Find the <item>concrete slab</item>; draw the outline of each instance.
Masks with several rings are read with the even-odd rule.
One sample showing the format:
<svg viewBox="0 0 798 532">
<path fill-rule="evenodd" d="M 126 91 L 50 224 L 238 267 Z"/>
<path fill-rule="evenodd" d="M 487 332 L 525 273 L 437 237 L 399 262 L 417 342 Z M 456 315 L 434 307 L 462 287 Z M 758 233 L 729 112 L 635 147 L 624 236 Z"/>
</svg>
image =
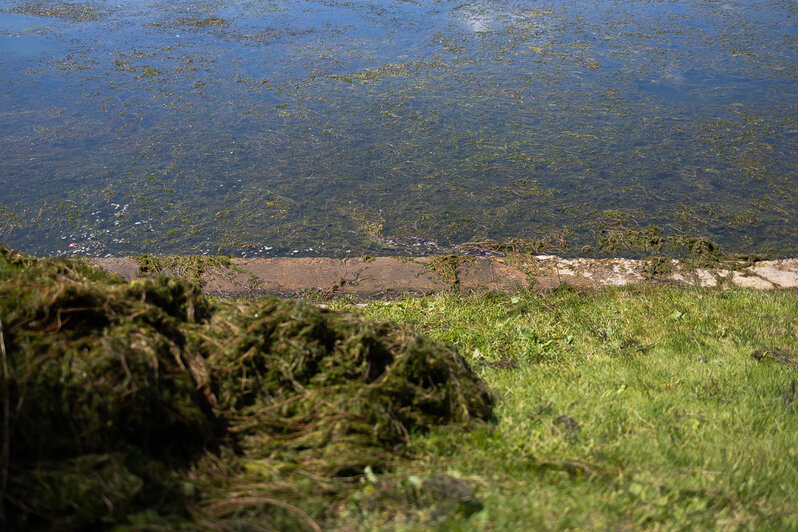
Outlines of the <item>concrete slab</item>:
<svg viewBox="0 0 798 532">
<path fill-rule="evenodd" d="M 672 272 L 662 276 L 650 275 L 648 261 L 624 259 L 561 258 L 554 256 L 531 256 L 479 257 L 460 255 L 453 261 L 446 262 L 447 271 L 441 270 L 441 262 L 434 257 L 413 258 L 389 257 L 346 259 L 320 258 L 272 258 L 232 259 L 233 268 L 213 268 L 202 277 L 207 292 L 239 294 L 254 292 L 293 294 L 312 292 L 331 297 L 338 294 L 350 294 L 369 297 L 381 294 L 428 293 L 450 290 L 476 291 L 485 290 L 512 292 L 529 288 L 545 291 L 564 283 L 581 288 L 597 288 L 605 286 L 624 286 L 645 283 L 661 284 L 666 283 L 698 287 L 737 286 L 765 290 L 798 288 L 798 259 L 763 261 L 739 270 L 692 268 L 673 260 Z M 140 276 L 136 259 L 131 257 L 90 259 L 95 265 L 128 279 Z"/>
</svg>

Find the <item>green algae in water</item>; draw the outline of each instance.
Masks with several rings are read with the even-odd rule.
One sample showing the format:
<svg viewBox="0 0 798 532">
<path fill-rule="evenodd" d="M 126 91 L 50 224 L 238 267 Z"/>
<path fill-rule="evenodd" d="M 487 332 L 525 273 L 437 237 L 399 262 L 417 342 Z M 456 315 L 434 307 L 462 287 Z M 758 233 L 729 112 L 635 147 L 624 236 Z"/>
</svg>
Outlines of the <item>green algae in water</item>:
<svg viewBox="0 0 798 532">
<path fill-rule="evenodd" d="M 26 15 L 34 15 L 40 17 L 50 17 L 62 19 L 72 22 L 84 22 L 95 21 L 107 16 L 107 12 L 98 9 L 96 4 L 92 3 L 33 1 L 28 1 L 13 7 L 10 12 Z"/>
<path fill-rule="evenodd" d="M 543 9 L 532 2 L 392 2 L 198 3 L 192 11 L 180 5 L 123 1 L 100 18 L 76 23 L 52 17 L 31 20 L 20 15 L 33 3 L 11 1 L 0 21 L 1 49 L 19 33 L 52 52 L 45 57 L 5 54 L 2 60 L 10 79 L 0 101 L 6 111 L 0 124 L 0 208 L 11 214 L 0 218 L 0 238 L 27 251 L 46 254 L 227 253 L 241 256 L 403 254 L 447 252 L 467 242 L 544 241 L 561 232 L 569 234 L 567 254 L 639 253 L 612 243 L 613 226 L 596 227 L 601 211 L 633 211 L 635 227 L 659 227 L 663 238 L 697 234 L 733 252 L 791 255 L 798 251 L 798 201 L 796 179 L 793 31 L 794 15 L 783 3 L 743 1 L 731 6 L 686 0 L 675 3 L 618 1 L 608 10 L 593 3 L 556 3 Z"/>
<path fill-rule="evenodd" d="M 249 531 L 257 526 L 296 527 L 325 517 L 320 510 L 343 498 L 365 472 L 389 471 L 412 434 L 448 424 L 461 425 L 492 418 L 493 397 L 452 346 L 431 342 L 410 329 L 383 322 L 367 322 L 353 315 L 321 310 L 308 304 L 271 299 L 255 302 L 211 303 L 196 285 L 164 276 L 128 283 L 95 269 L 83 261 L 37 259 L 0 247 L 0 336 L 3 359 L 2 399 L 6 407 L 0 438 L 7 450 L 2 465 L 4 519 L 10 527 L 32 530 L 83 530 L 119 526 L 214 530 L 228 526 Z"/>
<path fill-rule="evenodd" d="M 188 17 L 182 18 L 172 23 L 175 25 L 190 26 L 199 28 L 214 27 L 225 27 L 229 25 L 227 21 L 221 18 L 212 16 L 202 19 Z"/>
</svg>

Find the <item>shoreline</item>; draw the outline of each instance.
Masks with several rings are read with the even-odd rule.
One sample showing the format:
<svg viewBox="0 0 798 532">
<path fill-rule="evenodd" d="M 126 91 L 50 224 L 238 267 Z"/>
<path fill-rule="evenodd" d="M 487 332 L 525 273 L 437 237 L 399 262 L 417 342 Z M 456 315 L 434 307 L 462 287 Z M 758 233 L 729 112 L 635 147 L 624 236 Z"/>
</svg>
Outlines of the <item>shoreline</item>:
<svg viewBox="0 0 798 532">
<path fill-rule="evenodd" d="M 250 259 L 191 256 L 169 256 L 169 261 L 161 264 L 158 256 L 148 256 L 146 266 L 139 257 L 87 258 L 90 263 L 129 280 L 161 273 L 192 279 L 199 282 L 207 293 L 238 295 L 254 294 L 299 295 L 316 295 L 327 299 L 340 295 L 368 297 L 449 291 L 492 291 L 512 293 L 524 290 L 548 291 L 564 284 L 581 289 L 596 289 L 608 286 L 630 286 L 644 284 L 664 284 L 710 288 L 732 286 L 764 290 L 798 289 L 798 258 L 759 261 L 752 264 L 739 263 L 699 266 L 688 261 L 672 259 L 643 260 L 623 259 L 562 258 L 552 255 L 516 255 L 480 257 L 465 254 L 421 257 L 364 257 L 348 259 L 318 258 L 254 258 Z"/>
</svg>

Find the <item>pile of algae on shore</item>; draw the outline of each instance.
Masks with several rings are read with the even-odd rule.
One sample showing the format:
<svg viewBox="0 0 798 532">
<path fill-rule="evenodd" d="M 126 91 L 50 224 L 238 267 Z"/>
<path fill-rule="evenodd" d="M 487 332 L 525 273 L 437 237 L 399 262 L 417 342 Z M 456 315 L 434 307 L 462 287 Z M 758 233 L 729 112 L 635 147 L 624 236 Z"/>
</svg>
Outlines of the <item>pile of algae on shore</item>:
<svg viewBox="0 0 798 532">
<path fill-rule="evenodd" d="M 0 352 L 2 359 L 0 446 L 0 528 L 11 530 L 320 530 L 344 504 L 348 493 L 368 479 L 412 459 L 407 446 L 413 435 L 446 426 L 466 427 L 492 420 L 493 396 L 451 344 L 433 342 L 405 327 L 314 307 L 306 303 L 277 300 L 222 302 L 208 300 L 196 285 L 164 276 L 127 283 L 78 260 L 37 259 L 0 247 Z M 468 515 L 480 507 L 472 493 L 443 475 L 437 481 L 457 512 Z"/>
</svg>

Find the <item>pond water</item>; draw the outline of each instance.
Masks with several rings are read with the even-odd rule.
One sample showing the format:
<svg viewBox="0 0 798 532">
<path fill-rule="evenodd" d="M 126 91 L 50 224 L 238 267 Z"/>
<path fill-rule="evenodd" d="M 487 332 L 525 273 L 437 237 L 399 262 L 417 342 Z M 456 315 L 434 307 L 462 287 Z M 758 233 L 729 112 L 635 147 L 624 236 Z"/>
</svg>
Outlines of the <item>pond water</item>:
<svg viewBox="0 0 798 532">
<path fill-rule="evenodd" d="M 442 252 L 464 243 L 517 238 L 536 243 L 536 250 L 589 255 L 642 255 L 678 252 L 657 244 L 687 235 L 706 237 L 732 252 L 798 255 L 798 8 L 793 0 L 450 1 L 446 0 L 128 0 L 68 2 L 3 0 L 0 9 L 0 242 L 37 254 L 223 253 L 241 256 L 399 254 Z"/>
</svg>

